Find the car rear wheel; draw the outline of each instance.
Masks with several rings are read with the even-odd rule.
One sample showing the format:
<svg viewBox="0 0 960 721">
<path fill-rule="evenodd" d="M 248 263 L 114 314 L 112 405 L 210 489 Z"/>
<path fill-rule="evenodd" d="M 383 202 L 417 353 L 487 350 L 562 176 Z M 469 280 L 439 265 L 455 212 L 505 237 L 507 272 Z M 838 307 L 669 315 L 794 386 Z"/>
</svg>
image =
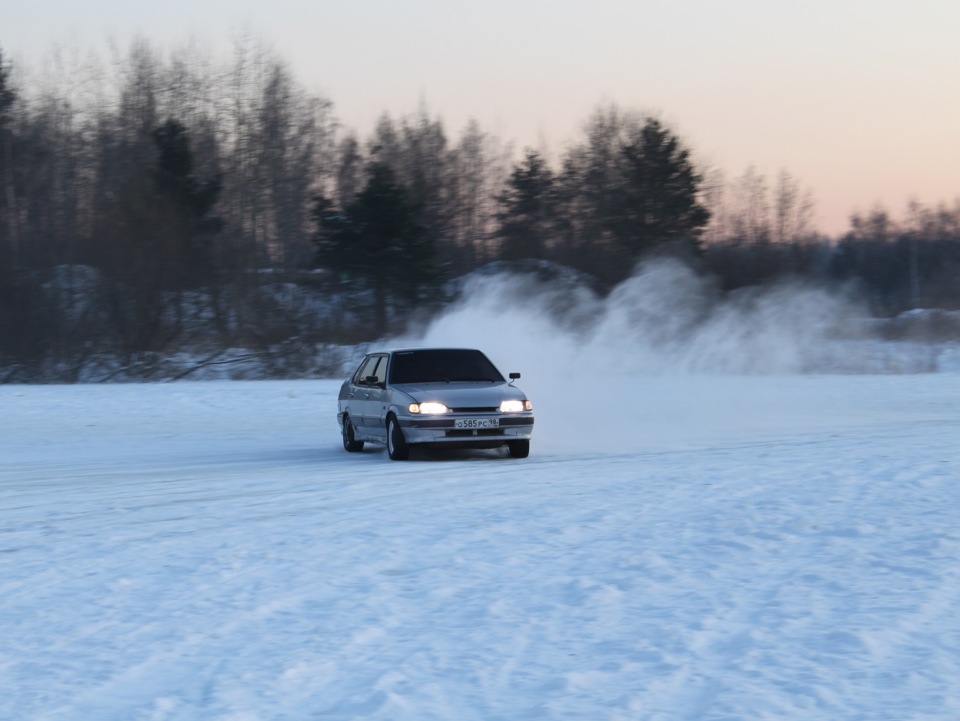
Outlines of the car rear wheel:
<svg viewBox="0 0 960 721">
<path fill-rule="evenodd" d="M 394 416 L 391 415 L 388 419 L 387 424 L 387 448 L 390 459 L 400 461 L 409 459 L 409 447 L 405 440 L 402 429 Z"/>
<path fill-rule="evenodd" d="M 348 452 L 354 453 L 362 451 L 364 446 L 364 442 L 355 439 L 355 432 L 349 417 L 344 417 L 342 433 L 343 437 L 343 443 L 344 449 Z"/>
<path fill-rule="evenodd" d="M 530 444 L 529 439 L 517 440 L 509 441 L 507 445 L 509 450 L 510 456 L 514 458 L 525 458 L 529 456 Z"/>
</svg>

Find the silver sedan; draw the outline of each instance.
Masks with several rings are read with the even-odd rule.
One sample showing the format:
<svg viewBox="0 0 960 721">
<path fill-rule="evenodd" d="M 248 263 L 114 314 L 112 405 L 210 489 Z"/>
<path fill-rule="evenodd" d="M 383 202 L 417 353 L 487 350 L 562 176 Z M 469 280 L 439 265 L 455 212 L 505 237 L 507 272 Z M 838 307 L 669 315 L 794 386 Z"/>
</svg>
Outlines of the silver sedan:
<svg viewBox="0 0 960 721">
<path fill-rule="evenodd" d="M 521 374 L 510 373 L 508 382 L 480 350 L 452 348 L 420 348 L 378 352 L 367 354 L 352 376 L 343 383 L 339 393 L 337 418 L 342 432 L 344 448 L 349 452 L 360 452 L 366 442 L 385 444 L 392 460 L 408 459 L 411 446 L 494 448 L 506 446 L 514 459 L 528 457 L 534 418 L 530 401 L 514 384 Z"/>
</svg>

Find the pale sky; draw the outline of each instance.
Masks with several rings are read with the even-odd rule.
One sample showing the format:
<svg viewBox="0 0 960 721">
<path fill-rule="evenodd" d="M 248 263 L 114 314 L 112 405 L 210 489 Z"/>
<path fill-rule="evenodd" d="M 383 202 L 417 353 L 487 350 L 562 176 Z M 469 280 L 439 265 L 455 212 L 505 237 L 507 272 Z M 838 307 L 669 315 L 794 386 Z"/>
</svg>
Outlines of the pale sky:
<svg viewBox="0 0 960 721">
<path fill-rule="evenodd" d="M 148 3 L 126 0 L 35 0 L 6 3 L 0 14 L 0 45 L 8 58 L 30 65 L 41 62 L 58 43 L 102 50 L 110 38 L 123 45 L 140 35 L 159 48 L 172 48 L 193 39 L 209 45 L 226 60 L 232 40 L 243 31 L 262 39 L 287 61 L 302 84 L 332 100 L 337 118 L 364 137 L 384 110 L 398 117 L 415 111 L 423 99 L 455 139 L 469 118 L 517 147 L 542 144 L 557 154 L 576 138 L 583 122 L 600 102 L 657 114 L 674 128 L 700 159 L 736 178 L 752 165 L 772 182 L 783 168 L 814 192 L 819 228 L 832 234 L 846 230 L 849 213 L 882 203 L 897 217 L 912 197 L 928 205 L 960 198 L 960 0 L 728 0 L 721 2 L 682 0 L 488 0 L 484 2 L 445 0 L 170 0 Z"/>
</svg>

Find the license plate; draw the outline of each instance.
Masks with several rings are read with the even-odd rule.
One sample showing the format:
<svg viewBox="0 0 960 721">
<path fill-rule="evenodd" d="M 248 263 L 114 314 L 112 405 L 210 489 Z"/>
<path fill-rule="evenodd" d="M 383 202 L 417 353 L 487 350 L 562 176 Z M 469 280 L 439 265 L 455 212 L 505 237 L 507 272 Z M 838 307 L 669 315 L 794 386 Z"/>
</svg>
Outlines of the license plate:
<svg viewBox="0 0 960 721">
<path fill-rule="evenodd" d="M 487 418 L 483 419 L 456 419 L 454 422 L 454 428 L 459 429 L 488 429 L 499 428 L 499 418 Z"/>
</svg>

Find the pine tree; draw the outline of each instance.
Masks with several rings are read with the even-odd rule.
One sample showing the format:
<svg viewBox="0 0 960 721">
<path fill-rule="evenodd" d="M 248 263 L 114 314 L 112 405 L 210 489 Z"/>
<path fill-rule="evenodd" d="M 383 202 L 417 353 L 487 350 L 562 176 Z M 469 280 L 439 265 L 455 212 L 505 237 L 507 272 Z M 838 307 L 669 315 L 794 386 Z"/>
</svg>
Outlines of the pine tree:
<svg viewBox="0 0 960 721">
<path fill-rule="evenodd" d="M 569 237 L 571 263 L 593 275 L 606 285 L 613 285 L 627 278 L 638 258 L 667 244 L 682 240 L 696 242 L 709 219 L 709 212 L 701 201 L 701 176 L 696 172 L 689 153 L 677 136 L 655 119 L 624 111 L 614 106 L 598 108 L 585 126 L 585 140 L 566 152 L 558 179 L 565 237 Z"/>
<path fill-rule="evenodd" d="M 162 206 L 169 211 L 168 221 L 176 235 L 177 260 L 184 265 L 180 269 L 181 277 L 197 280 L 206 279 L 213 268 L 211 244 L 214 235 L 222 229 L 222 219 L 209 216 L 221 192 L 221 182 L 219 177 L 207 182 L 198 181 L 193 171 L 194 161 L 186 128 L 178 121 L 170 119 L 152 133 L 158 152 L 154 183 Z"/>
<path fill-rule="evenodd" d="M 373 313 L 375 334 L 386 332 L 391 306 L 405 311 L 435 296 L 442 279 L 440 270 L 435 261 L 435 248 L 424 228 L 416 221 L 417 209 L 407 198 L 406 190 L 397 181 L 391 168 L 384 163 L 375 162 L 369 167 L 367 183 L 355 200 L 344 209 L 337 209 L 329 199 L 321 197 L 316 200 L 314 215 L 317 226 L 316 242 L 318 249 L 316 265 L 330 270 L 350 285 L 373 291 Z"/>
<path fill-rule="evenodd" d="M 681 145 L 679 138 L 665 128 L 656 119 L 648 118 L 636 136 L 622 148 L 624 182 L 623 191 L 623 205 L 618 225 L 618 239 L 634 257 L 661 244 L 683 238 L 695 238 L 709 221 L 709 212 L 701 203 L 698 196 L 702 179 L 693 167 L 688 150 Z"/>
<path fill-rule="evenodd" d="M 498 215 L 502 245 L 500 254 L 503 259 L 544 258 L 547 254 L 556 218 L 556 201 L 555 178 L 546 161 L 538 152 L 528 149 L 522 162 L 514 168 L 507 182 L 505 191 L 497 198 L 502 208 Z"/>
</svg>

